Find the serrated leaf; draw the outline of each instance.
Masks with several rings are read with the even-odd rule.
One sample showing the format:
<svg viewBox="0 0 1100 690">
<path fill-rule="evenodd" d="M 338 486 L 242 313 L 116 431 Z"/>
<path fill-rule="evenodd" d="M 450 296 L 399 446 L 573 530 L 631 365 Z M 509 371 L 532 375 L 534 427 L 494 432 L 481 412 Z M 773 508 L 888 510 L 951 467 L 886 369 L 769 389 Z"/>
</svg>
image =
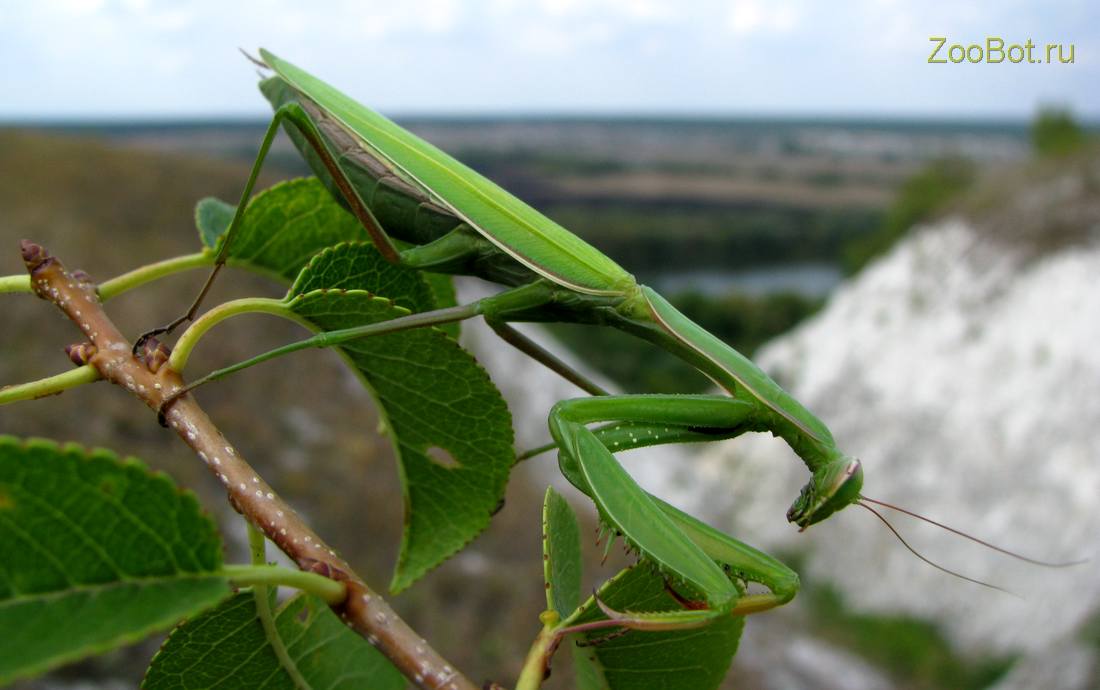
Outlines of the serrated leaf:
<svg viewBox="0 0 1100 690">
<path fill-rule="evenodd" d="M 314 254 L 325 248 L 342 242 L 369 240 L 369 236 L 356 219 L 337 204 L 322 184 L 314 178 L 301 178 L 277 184 L 259 193 L 251 199 L 229 247 L 228 263 L 267 274 L 291 282 Z M 228 227 L 232 214 L 225 218 L 225 210 L 233 207 L 215 200 L 203 200 L 196 212 L 196 219 L 207 219 L 209 223 L 199 226 L 201 240 L 206 247 L 214 249 L 218 240 Z"/>
<path fill-rule="evenodd" d="M 406 521 L 399 560 L 390 588 L 400 591 L 461 548 L 483 530 L 501 500 L 514 457 L 511 418 L 503 398 L 475 359 L 442 331 L 430 327 L 350 341 L 339 348 L 375 396 L 402 470 Z M 334 330 L 388 320 L 409 313 L 392 302 L 359 290 L 316 290 L 300 294 L 297 289 L 315 284 L 312 274 L 326 275 L 325 282 L 343 283 L 333 273 L 355 264 L 346 260 L 354 244 L 322 252 L 311 262 L 288 295 L 288 307 L 319 330 Z"/>
<path fill-rule="evenodd" d="M 135 460 L 121 461 L 111 452 L 33 441 L 24 444 L 9 436 L 0 439 L 0 592 L 0 683 L 40 673 L 54 666 L 140 639 L 217 603 L 231 592 L 226 578 L 221 575 L 221 541 L 213 522 L 205 515 L 192 494 L 182 492 L 164 475 L 151 473 Z"/>
<path fill-rule="evenodd" d="M 658 632 L 629 631 L 623 636 L 602 641 L 577 653 L 575 658 L 587 650 L 587 658 L 581 660 L 578 676 L 587 678 L 585 689 L 633 690 L 641 687 L 668 690 L 708 690 L 719 686 L 728 670 L 737 647 L 744 624 L 744 617 L 731 617 L 700 628 Z M 651 611 L 674 610 L 682 606 L 666 591 L 664 579 L 643 564 L 620 573 L 600 594 L 601 600 L 614 609 L 621 611 Z M 575 624 L 605 618 L 598 608 L 592 605 L 587 612 L 576 619 Z M 587 633 L 588 641 L 596 640 L 608 634 L 606 630 Z M 598 685 L 600 673 L 606 685 Z"/>
<path fill-rule="evenodd" d="M 413 312 L 425 311 L 437 308 L 434 294 L 430 286 L 417 272 L 396 267 L 385 260 L 372 244 L 361 242 L 339 244 L 325 249 L 309 264 L 308 269 L 301 271 L 289 292 L 295 295 L 318 290 L 361 290 L 390 300 L 398 306 Z"/>
<path fill-rule="evenodd" d="M 562 619 L 566 618 L 580 605 L 582 569 L 580 532 L 574 512 L 566 500 L 552 488 L 548 487 L 544 498 L 543 515 L 543 540 L 544 576 L 546 588 L 547 608 L 557 612 Z"/>
<path fill-rule="evenodd" d="M 259 616 L 253 592 L 244 591 L 174 630 L 151 663 L 142 686 L 146 690 L 204 690 L 212 687 L 247 690 L 263 688 L 269 690 L 355 690 L 362 687 L 377 690 L 400 690 L 406 686 L 404 678 L 381 653 L 341 622 L 324 603 L 315 597 L 299 594 L 288 600 L 275 615 L 276 641 L 269 640 Z M 281 662 L 274 644 L 284 647 L 286 663 Z"/>
</svg>

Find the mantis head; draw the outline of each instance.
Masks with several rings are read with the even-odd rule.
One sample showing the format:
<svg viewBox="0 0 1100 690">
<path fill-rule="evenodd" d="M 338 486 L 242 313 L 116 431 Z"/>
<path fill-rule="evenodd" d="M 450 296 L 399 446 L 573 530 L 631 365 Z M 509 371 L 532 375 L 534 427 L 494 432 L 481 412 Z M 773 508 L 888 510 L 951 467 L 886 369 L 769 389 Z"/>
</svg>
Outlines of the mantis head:
<svg viewBox="0 0 1100 690">
<path fill-rule="evenodd" d="M 863 479 L 862 467 L 859 460 L 839 454 L 837 457 L 815 471 L 809 482 L 803 487 L 799 496 L 792 505 L 787 514 L 788 520 L 803 529 L 828 517 L 835 512 L 857 501 L 860 497 Z"/>
</svg>

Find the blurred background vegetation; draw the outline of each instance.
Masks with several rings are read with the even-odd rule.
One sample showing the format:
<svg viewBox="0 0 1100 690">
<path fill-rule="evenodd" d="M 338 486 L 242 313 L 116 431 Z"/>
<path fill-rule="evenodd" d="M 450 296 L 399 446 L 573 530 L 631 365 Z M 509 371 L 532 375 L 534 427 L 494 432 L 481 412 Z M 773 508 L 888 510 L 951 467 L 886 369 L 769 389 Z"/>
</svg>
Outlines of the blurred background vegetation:
<svg viewBox="0 0 1100 690">
<path fill-rule="evenodd" d="M 999 168 L 1028 166 L 1029 157 L 1071 156 L 1090 146 L 1090 135 L 1064 110 L 1046 109 L 1031 124 L 752 120 L 416 119 L 407 124 L 545 211 L 661 290 L 686 314 L 746 354 L 812 315 L 840 282 L 889 248 L 915 224 L 980 205 L 980 181 Z M 42 243 L 69 264 L 103 280 L 145 262 L 197 249 L 191 213 L 196 200 L 208 194 L 235 201 L 264 125 L 252 122 L 153 123 L 0 128 L 0 247 L 0 272 L 22 271 L 15 242 L 24 236 Z M 400 489 L 385 440 L 367 431 L 378 423 L 365 393 L 327 353 L 313 352 L 285 360 L 277 378 L 264 366 L 241 374 L 235 385 L 203 390 L 203 402 L 298 508 L 376 584 L 388 581 L 401 526 Z M 532 634 L 532 613 L 542 608 L 541 562 L 537 551 L 541 487 L 525 481 L 523 467 L 489 533 L 394 602 L 403 615 L 462 667 L 482 670 L 486 678 L 513 678 Z M 91 386 L 55 398 L 3 410 L 0 432 L 49 436 L 132 451 L 197 491 L 233 534 L 237 526 L 214 481 L 125 397 Z M 932 625 L 908 619 L 850 615 L 836 592 L 808 587 L 804 620 L 829 620 L 828 639 L 892 673 L 908 688 L 981 688 L 1001 676 L 1011 659 L 964 661 L 954 656 Z M 629 392 L 702 391 L 710 384 L 697 373 L 616 332 L 558 326 L 552 333 Z M 7 296 L 0 342 L 0 382 L 12 383 L 54 373 L 67 365 L 60 349 L 72 339 L 72 330 L 29 296 Z M 189 274 L 119 299 L 110 309 L 126 332 L 133 335 L 185 307 L 203 277 Z M 228 324 L 195 355 L 196 372 L 295 338 L 296 328 L 255 317 Z M 64 687 L 79 677 L 132 685 L 152 652 L 150 643 L 75 666 L 27 687 Z M 282 289 L 255 277 L 235 275 L 219 284 L 216 300 L 247 294 L 278 295 Z M 262 184 L 306 173 L 286 142 L 280 142 Z M 340 390 L 348 396 L 301 396 L 303 379 L 318 391 Z M 592 577 L 608 576 L 626 561 L 615 556 Z M 555 687 L 569 687 L 562 672 Z"/>
</svg>

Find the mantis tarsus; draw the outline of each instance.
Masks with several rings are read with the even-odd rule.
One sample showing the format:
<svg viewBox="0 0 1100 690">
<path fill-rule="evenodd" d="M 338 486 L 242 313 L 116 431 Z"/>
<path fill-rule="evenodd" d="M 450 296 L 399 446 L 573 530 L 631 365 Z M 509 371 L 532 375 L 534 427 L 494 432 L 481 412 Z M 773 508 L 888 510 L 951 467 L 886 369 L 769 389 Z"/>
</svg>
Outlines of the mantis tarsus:
<svg viewBox="0 0 1100 690">
<path fill-rule="evenodd" d="M 613 614 L 622 627 L 651 630 L 701 626 L 719 617 L 760 612 L 789 601 L 798 590 L 798 575 L 777 560 L 706 525 L 645 493 L 615 459 L 613 452 L 652 444 L 725 439 L 750 431 L 767 431 L 783 439 L 804 462 L 812 475 L 787 513 L 788 520 L 803 529 L 860 500 L 863 472 L 859 461 L 840 452 L 826 426 L 750 361 L 693 322 L 605 255 L 463 164 L 300 69 L 263 50 L 260 65 L 275 72 L 260 88 L 277 109 L 232 221 L 220 245 L 214 275 L 225 260 L 260 167 L 278 127 L 283 125 L 315 172 L 366 228 L 379 251 L 390 261 L 426 271 L 475 275 L 511 288 L 466 306 L 418 314 L 348 331 L 323 333 L 205 377 L 194 385 L 294 349 L 337 344 L 373 334 L 482 316 L 508 341 L 582 386 L 595 397 L 561 401 L 548 418 L 564 475 L 595 502 L 602 520 L 674 583 L 686 585 L 705 603 L 680 610 Z M 608 395 L 508 328 L 510 321 L 556 321 L 609 325 L 644 339 L 684 360 L 711 378 L 728 395 Z M 763 583 L 769 593 L 743 595 L 739 582 Z M 193 316 L 209 282 L 190 311 L 166 330 Z M 609 425 L 593 430 L 588 425 L 602 422 Z"/>
</svg>

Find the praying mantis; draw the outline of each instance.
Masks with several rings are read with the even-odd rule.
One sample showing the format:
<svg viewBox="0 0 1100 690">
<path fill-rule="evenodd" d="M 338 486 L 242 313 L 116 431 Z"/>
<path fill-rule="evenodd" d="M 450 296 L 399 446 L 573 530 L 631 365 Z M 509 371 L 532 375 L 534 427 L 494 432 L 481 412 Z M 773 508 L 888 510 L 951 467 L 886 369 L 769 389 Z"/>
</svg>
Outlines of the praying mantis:
<svg viewBox="0 0 1100 690">
<path fill-rule="evenodd" d="M 275 73 L 260 88 L 276 109 L 230 226 L 220 243 L 213 272 L 189 312 L 171 324 L 142 336 L 169 331 L 192 317 L 225 259 L 261 166 L 277 131 L 283 125 L 315 172 L 366 229 L 379 252 L 389 261 L 423 271 L 477 276 L 507 287 L 502 292 L 466 305 L 415 314 L 358 328 L 324 332 L 201 378 L 180 392 L 272 357 L 306 347 L 327 346 L 402 329 L 432 326 L 482 316 L 501 337 L 580 386 L 593 396 L 558 402 L 549 413 L 549 428 L 564 476 L 594 502 L 603 523 L 672 583 L 693 593 L 682 610 L 622 612 L 603 607 L 605 615 L 625 629 L 666 630 L 703 626 L 719 618 L 762 612 L 790 601 L 800 588 L 797 574 L 775 558 L 710 527 L 645 492 L 615 458 L 615 452 L 651 445 L 726 439 L 748 432 L 769 432 L 787 442 L 811 474 L 786 517 L 802 530 L 861 500 L 863 473 L 860 461 L 841 452 L 826 425 L 741 354 L 684 316 L 670 303 L 598 250 L 457 160 L 295 66 L 264 50 L 257 64 Z M 612 327 L 646 340 L 697 368 L 723 389 L 724 395 L 609 395 L 507 325 L 517 321 L 586 323 Z M 745 594 L 748 581 L 764 585 L 766 593 Z"/>
</svg>

